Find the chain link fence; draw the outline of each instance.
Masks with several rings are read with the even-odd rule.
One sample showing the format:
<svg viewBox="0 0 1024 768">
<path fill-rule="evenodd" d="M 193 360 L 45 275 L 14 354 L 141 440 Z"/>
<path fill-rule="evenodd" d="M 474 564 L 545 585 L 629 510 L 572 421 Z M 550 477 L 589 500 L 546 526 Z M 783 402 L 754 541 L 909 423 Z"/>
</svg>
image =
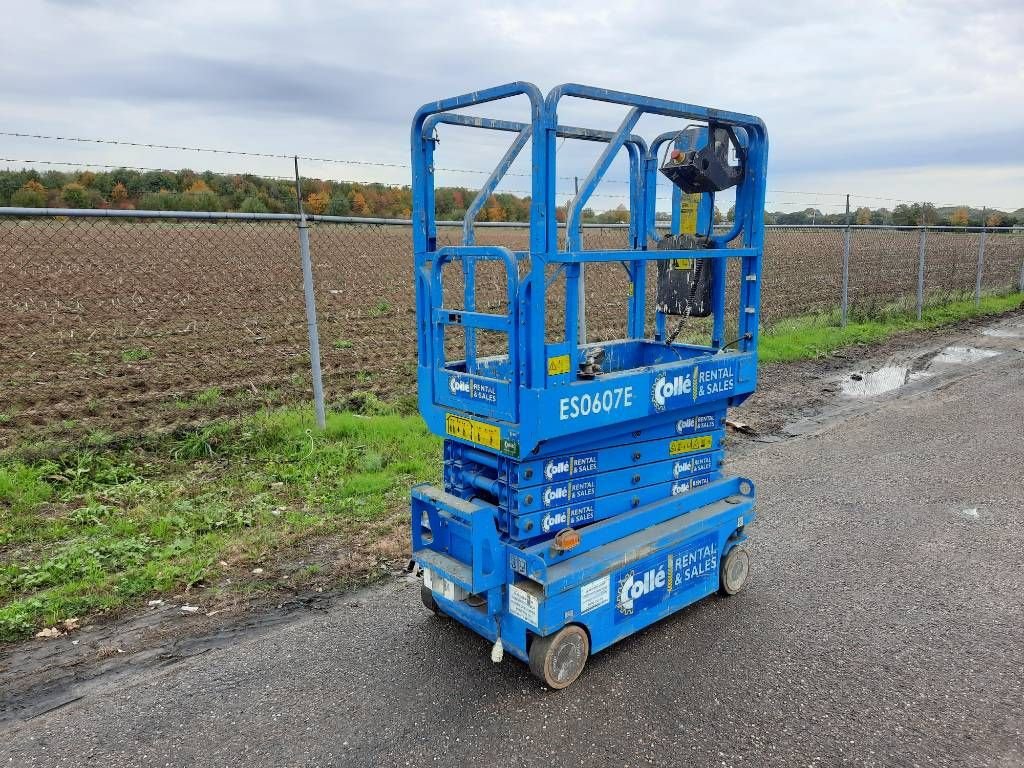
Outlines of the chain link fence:
<svg viewBox="0 0 1024 768">
<path fill-rule="evenodd" d="M 27 429 L 58 431 L 135 431 L 204 423 L 216 416 L 250 411 L 261 406 L 309 400 L 309 360 L 296 222 L 293 216 L 204 214 L 192 219 L 175 214 L 113 216 L 101 211 L 43 216 L 0 210 L 0 445 Z M 327 405 L 343 404 L 354 392 L 370 391 L 385 399 L 413 398 L 416 384 L 416 341 L 411 228 L 404 222 L 316 218 L 309 231 Z M 1024 232 L 852 227 L 846 272 L 849 316 L 872 316 L 895 306 L 912 312 L 919 298 L 925 303 L 981 293 L 1024 289 Z M 763 283 L 763 319 L 766 324 L 791 316 L 836 312 L 843 303 L 845 232 L 843 227 L 767 227 Z M 629 286 L 620 264 L 588 266 L 586 283 L 589 338 L 595 341 L 623 335 Z M 494 312 L 505 306 L 503 272 L 497 264 L 483 265 L 477 279 L 478 308 Z M 525 226 L 477 225 L 477 242 L 527 250 L 529 234 Z M 586 227 L 585 248 L 625 247 L 626 229 L 614 226 Z M 438 240 L 451 245 L 460 243 L 460 227 L 441 227 Z M 564 310 L 556 281 L 552 289 L 552 320 Z M 655 269 L 647 287 L 653 299 Z"/>
</svg>

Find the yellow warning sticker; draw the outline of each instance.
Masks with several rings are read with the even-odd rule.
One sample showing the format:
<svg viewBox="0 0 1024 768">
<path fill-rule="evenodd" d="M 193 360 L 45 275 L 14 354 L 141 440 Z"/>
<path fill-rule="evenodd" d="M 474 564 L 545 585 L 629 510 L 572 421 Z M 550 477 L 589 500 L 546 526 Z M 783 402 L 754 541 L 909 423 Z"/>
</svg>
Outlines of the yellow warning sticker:
<svg viewBox="0 0 1024 768">
<path fill-rule="evenodd" d="M 570 369 L 570 356 L 567 354 L 548 358 L 547 365 L 549 376 L 553 376 L 568 373 Z"/>
<path fill-rule="evenodd" d="M 448 413 L 445 422 L 446 433 L 453 437 L 485 446 L 498 450 L 501 448 L 500 431 L 498 427 L 474 420 L 453 415 Z"/>
<path fill-rule="evenodd" d="M 692 264 L 690 259 L 674 259 L 673 262 L 674 269 L 681 270 L 689 270 Z"/>
<path fill-rule="evenodd" d="M 698 208 L 702 195 L 698 193 L 682 195 L 680 210 L 680 232 L 684 234 L 696 234 L 697 230 L 697 218 Z"/>
<path fill-rule="evenodd" d="M 677 455 L 689 452 L 708 449 L 712 447 L 712 437 L 709 435 L 702 435 L 672 441 L 669 445 L 669 451 L 670 455 Z"/>
</svg>

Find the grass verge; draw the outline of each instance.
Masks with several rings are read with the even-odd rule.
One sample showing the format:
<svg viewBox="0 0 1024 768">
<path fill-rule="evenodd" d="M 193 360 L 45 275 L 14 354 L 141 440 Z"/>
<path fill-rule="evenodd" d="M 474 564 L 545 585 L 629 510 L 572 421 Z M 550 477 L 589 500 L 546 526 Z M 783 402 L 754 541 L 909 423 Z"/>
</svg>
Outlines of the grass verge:
<svg viewBox="0 0 1024 768">
<path fill-rule="evenodd" d="M 405 503 L 410 484 L 439 476 L 441 447 L 418 416 L 399 414 L 372 402 L 366 413 L 330 413 L 326 431 L 315 432 L 310 411 L 287 408 L 170 436 L 142 438 L 125 443 L 98 432 L 82 444 L 70 445 L 51 441 L 22 443 L 0 455 L 0 640 L 10 641 L 70 618 L 112 610 L 201 585 L 216 587 L 234 576 L 232 589 L 238 590 L 254 566 L 267 566 L 264 579 L 248 579 L 247 588 L 258 589 L 272 583 L 281 553 L 309 537 L 334 537 L 341 547 L 372 526 L 377 537 L 400 536 L 389 516 Z M 305 565 L 307 574 L 318 573 L 321 564 Z"/>
<path fill-rule="evenodd" d="M 852 317 L 846 327 L 841 327 L 835 313 L 786 319 L 775 324 L 761 334 L 759 344 L 759 358 L 761 362 L 786 362 L 822 356 L 843 347 L 858 343 L 867 344 L 880 342 L 893 336 L 911 331 L 932 329 L 975 317 L 999 314 L 1024 307 L 1024 293 L 983 296 L 978 307 L 972 298 L 924 307 L 921 320 L 903 306 L 896 305 L 869 318 Z"/>
</svg>

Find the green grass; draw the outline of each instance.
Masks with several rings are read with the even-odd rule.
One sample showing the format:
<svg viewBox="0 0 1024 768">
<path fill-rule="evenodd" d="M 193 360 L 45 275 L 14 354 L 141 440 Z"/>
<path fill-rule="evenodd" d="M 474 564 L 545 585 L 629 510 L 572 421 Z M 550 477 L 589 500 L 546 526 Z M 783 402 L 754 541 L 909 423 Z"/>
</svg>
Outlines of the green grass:
<svg viewBox="0 0 1024 768">
<path fill-rule="evenodd" d="M 22 443 L 0 455 L 0 640 L 13 640 L 64 619 L 139 604 L 146 598 L 213 582 L 228 569 L 247 569 L 307 536 L 351 533 L 384 518 L 404 504 L 411 484 L 440 475 L 441 446 L 417 416 L 404 415 L 368 394 L 354 400 L 361 412 L 330 413 L 325 432 L 316 431 L 310 411 L 285 409 L 172 435 L 120 442 L 99 431 L 77 444 L 39 441 Z M 319 571 L 315 566 L 303 569 L 309 577 Z"/>
<path fill-rule="evenodd" d="M 123 362 L 136 362 L 148 359 L 152 356 L 150 350 L 146 348 L 131 348 L 123 351 L 121 357 Z"/>
<path fill-rule="evenodd" d="M 877 343 L 896 335 L 910 331 L 932 329 L 974 317 L 998 314 L 1024 306 L 1024 293 L 983 296 L 979 307 L 972 298 L 924 307 L 921 320 L 904 307 L 898 305 L 884 309 L 872 317 L 852 317 L 846 327 L 840 327 L 836 313 L 821 315 L 800 317 L 779 321 L 761 334 L 759 344 L 759 358 L 761 362 L 786 362 L 822 356 L 849 345 Z"/>
<path fill-rule="evenodd" d="M 190 399 L 179 399 L 175 401 L 176 407 L 180 409 L 188 409 L 215 406 L 222 400 L 222 392 L 220 388 L 215 387 L 211 387 L 200 392 Z"/>
<path fill-rule="evenodd" d="M 391 312 L 391 305 L 387 302 L 383 301 L 379 301 L 368 313 L 370 317 L 383 317 Z"/>
</svg>

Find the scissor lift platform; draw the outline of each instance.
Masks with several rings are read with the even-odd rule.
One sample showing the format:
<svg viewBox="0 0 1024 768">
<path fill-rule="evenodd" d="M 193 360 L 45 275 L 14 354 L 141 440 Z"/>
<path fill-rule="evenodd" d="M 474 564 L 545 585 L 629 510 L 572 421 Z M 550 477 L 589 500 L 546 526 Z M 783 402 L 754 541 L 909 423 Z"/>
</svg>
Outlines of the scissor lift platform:
<svg viewBox="0 0 1024 768">
<path fill-rule="evenodd" d="M 566 687 L 579 676 L 588 655 L 713 592 L 736 593 L 747 579 L 748 557 L 741 545 L 754 514 L 754 483 L 724 473 L 724 440 L 726 408 L 740 404 L 755 388 L 767 138 L 761 121 L 752 116 L 576 85 L 557 86 L 544 98 L 534 85 L 515 83 L 423 106 L 412 123 L 413 201 L 420 409 L 430 429 L 445 437 L 443 487 L 422 484 L 411 491 L 412 556 L 422 569 L 424 605 L 452 617 L 492 641 L 496 660 L 507 649 L 552 688 Z M 435 134 L 444 123 L 514 133 L 512 144 L 465 214 L 461 246 L 438 247 L 434 206 Z M 474 219 L 528 142 L 533 167 L 529 250 L 475 245 Z M 582 211 L 619 151 L 630 160 L 628 248 L 589 251 L 583 247 Z M 586 263 L 620 262 L 629 280 L 627 338 L 596 343 L 588 340 L 582 288 Z M 661 148 L 674 148 L 669 176 L 700 188 L 698 212 L 690 238 L 664 238 L 655 227 L 655 193 Z M 560 245 L 556 208 L 556 140 L 560 138 L 604 143 L 602 154 L 568 207 L 564 243 Z M 629 109 L 616 132 L 559 125 L 557 105 L 565 97 L 603 101 Z M 481 263 L 504 267 L 504 313 L 483 312 L 477 309 L 476 278 Z M 517 96 L 530 101 L 530 120 L 520 123 L 459 114 L 461 108 Z M 711 318 L 708 344 L 676 343 L 670 318 L 709 305 Z M 716 179 L 736 183 L 736 220 L 728 233 L 714 234 L 710 222 Z M 739 261 L 737 340 L 725 343 L 726 265 L 728 257 Z M 632 132 L 644 113 L 700 123 L 658 136 L 649 145 Z M 647 311 L 647 264 L 659 260 L 659 305 Z M 504 336 L 505 355 L 480 356 L 477 341 L 481 334 Z M 455 268 L 462 281 L 462 297 L 445 295 L 445 273 Z M 673 189 L 673 234 L 681 233 L 681 189 Z M 550 328 L 551 296 L 564 295 L 564 315 Z M 700 165 L 721 157 L 722 167 L 705 174 Z M 695 300 L 696 285 L 710 286 L 708 296 Z M 457 329 L 462 351 L 449 359 Z M 674 291 L 660 281 L 685 278 Z M 661 303 L 663 296 L 678 298 L 678 306 Z"/>
</svg>

